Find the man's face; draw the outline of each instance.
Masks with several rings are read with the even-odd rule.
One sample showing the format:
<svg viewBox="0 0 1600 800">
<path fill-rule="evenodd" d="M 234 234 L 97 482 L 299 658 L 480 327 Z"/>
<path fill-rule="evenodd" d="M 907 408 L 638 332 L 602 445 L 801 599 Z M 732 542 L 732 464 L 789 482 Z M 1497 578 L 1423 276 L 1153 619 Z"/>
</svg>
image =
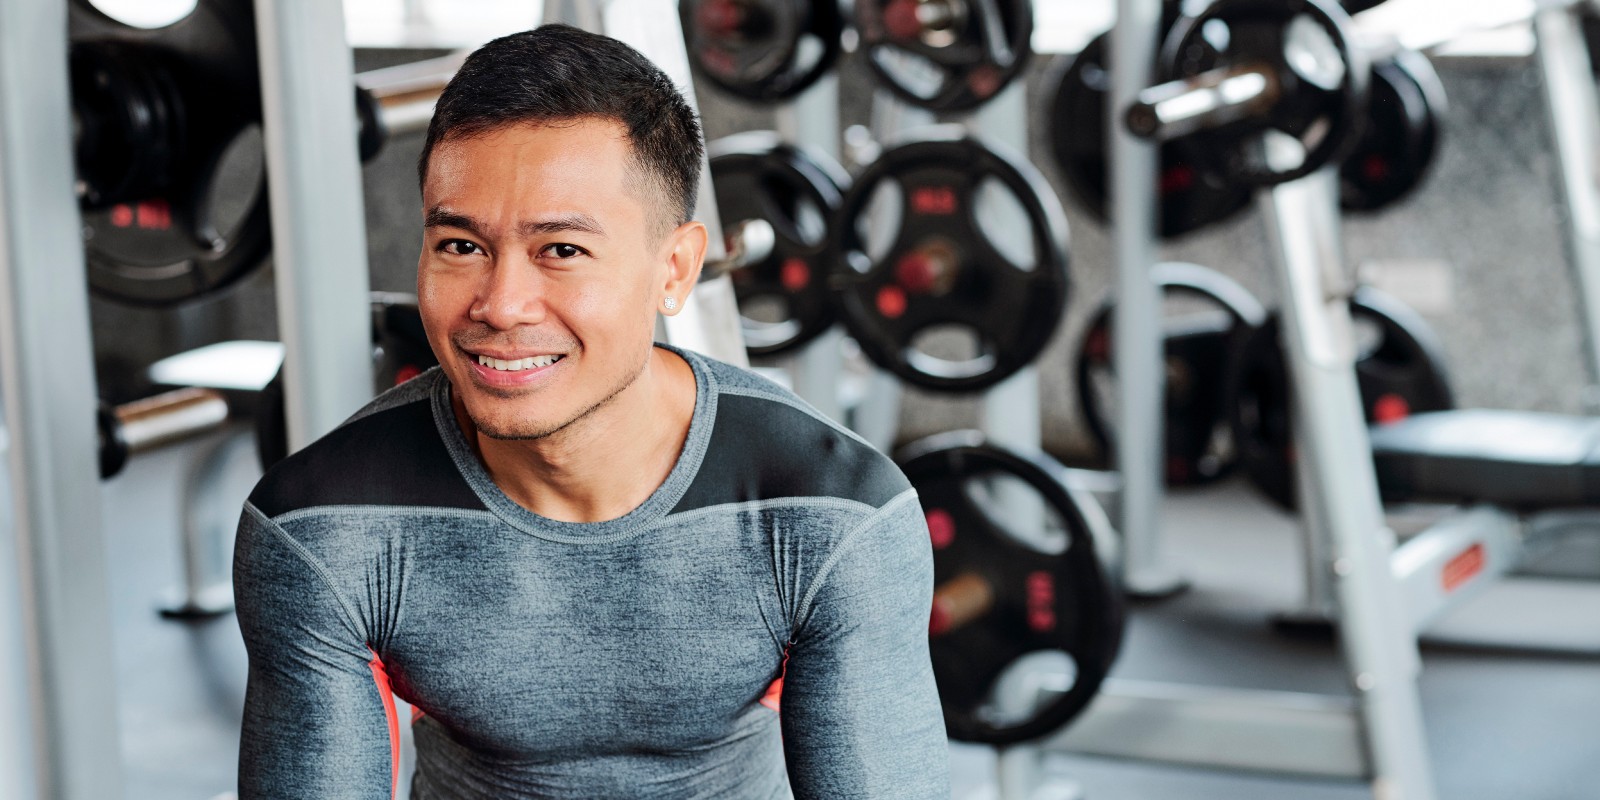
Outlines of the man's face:
<svg viewBox="0 0 1600 800">
<path fill-rule="evenodd" d="M 426 332 L 457 397 L 480 432 L 495 438 L 539 438 L 555 432 L 596 410 L 633 383 L 651 355 L 656 308 L 667 276 L 666 259 L 636 175 L 631 174 L 632 153 L 625 128 L 612 120 L 587 118 L 548 125 L 516 124 L 464 139 L 445 139 L 433 151 L 423 189 L 425 228 L 418 273 L 419 304 Z"/>
</svg>

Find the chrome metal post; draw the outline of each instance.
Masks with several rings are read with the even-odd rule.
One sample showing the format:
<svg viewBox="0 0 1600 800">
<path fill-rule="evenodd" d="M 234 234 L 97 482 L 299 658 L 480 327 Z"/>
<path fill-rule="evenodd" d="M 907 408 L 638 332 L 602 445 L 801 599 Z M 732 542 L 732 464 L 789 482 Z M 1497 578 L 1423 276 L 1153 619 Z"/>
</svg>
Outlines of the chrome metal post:
<svg viewBox="0 0 1600 800">
<path fill-rule="evenodd" d="M 9 519 L 0 525 L 0 689 L 0 797 L 27 800 L 100 800 L 122 796 L 118 711 L 109 650 L 112 628 L 100 503 L 93 356 L 80 216 L 75 198 L 65 0 L 0 3 L 0 382 L 9 448 L 7 466 Z"/>
<path fill-rule="evenodd" d="M 289 446 L 295 451 L 333 429 L 372 397 L 369 279 L 361 170 L 357 149 L 356 120 L 351 111 L 352 53 L 346 40 L 342 5 L 314 0 L 255 0 L 267 169 L 270 193 L 279 330 L 286 351 L 283 367 Z"/>
<path fill-rule="evenodd" d="M 1532 22 L 1537 44 L 1535 49 L 1558 159 L 1560 184 L 1567 211 L 1565 222 L 1569 255 L 1576 278 L 1590 367 L 1583 409 L 1591 414 L 1600 410 L 1600 185 L 1600 108 L 1588 50 L 1581 31 L 1578 14 L 1581 7 L 1565 2 L 1541 2 Z"/>
<path fill-rule="evenodd" d="M 1114 362 L 1121 405 L 1117 417 L 1116 467 L 1124 476 L 1118 524 L 1124 538 L 1123 582 L 1127 591 L 1138 596 L 1160 596 L 1184 589 L 1186 581 L 1165 562 L 1162 550 L 1161 513 L 1164 497 L 1162 396 L 1164 388 L 1160 293 L 1149 274 L 1156 260 L 1156 215 L 1157 145 L 1130 132 L 1124 124 L 1124 112 L 1152 82 L 1160 14 L 1159 0 L 1119 0 L 1117 22 L 1111 33 L 1109 60 L 1111 81 L 1107 119 L 1110 162 L 1110 194 L 1118 283 L 1118 308 L 1113 325 Z"/>
<path fill-rule="evenodd" d="M 1355 350 L 1337 211 L 1337 176 L 1331 168 L 1304 179 L 1260 191 L 1258 200 L 1280 281 L 1285 349 L 1300 434 L 1298 468 L 1307 472 L 1324 499 L 1304 508 L 1320 515 L 1331 539 L 1342 646 L 1360 710 L 1374 769 L 1373 786 L 1383 800 L 1432 800 L 1435 796 L 1417 686 L 1420 658 L 1391 564 L 1396 536 L 1385 524 L 1354 367 Z"/>
</svg>

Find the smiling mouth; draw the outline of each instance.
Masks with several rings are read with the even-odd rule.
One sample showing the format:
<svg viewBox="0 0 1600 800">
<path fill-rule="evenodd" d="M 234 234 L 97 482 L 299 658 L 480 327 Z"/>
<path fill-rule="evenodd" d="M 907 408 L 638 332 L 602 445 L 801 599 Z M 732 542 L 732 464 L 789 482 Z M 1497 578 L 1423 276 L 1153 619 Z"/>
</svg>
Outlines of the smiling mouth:
<svg viewBox="0 0 1600 800">
<path fill-rule="evenodd" d="M 561 355 L 547 355 L 508 360 L 492 358 L 484 355 L 476 355 L 477 363 L 481 366 L 499 371 L 514 372 L 551 366 L 565 357 Z"/>
</svg>

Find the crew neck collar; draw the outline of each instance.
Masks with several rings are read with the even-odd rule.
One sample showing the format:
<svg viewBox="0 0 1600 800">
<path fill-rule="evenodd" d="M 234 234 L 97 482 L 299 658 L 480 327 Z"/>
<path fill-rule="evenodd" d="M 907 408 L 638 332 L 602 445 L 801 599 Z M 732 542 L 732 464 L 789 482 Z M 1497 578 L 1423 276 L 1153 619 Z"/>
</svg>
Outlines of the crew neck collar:
<svg viewBox="0 0 1600 800">
<path fill-rule="evenodd" d="M 698 471 L 708 445 L 716 411 L 715 380 L 703 358 L 696 353 L 657 342 L 657 347 L 680 356 L 690 366 L 695 378 L 695 400 L 691 421 L 682 450 L 667 477 L 643 503 L 622 516 L 611 520 L 583 523 L 554 520 L 532 512 L 516 503 L 500 489 L 470 445 L 455 418 L 451 403 L 451 383 L 442 370 L 431 394 L 431 404 L 436 428 L 459 472 L 489 511 L 513 527 L 540 538 L 567 543 L 599 543 L 626 538 L 652 526 L 669 512 L 687 491 Z"/>
</svg>

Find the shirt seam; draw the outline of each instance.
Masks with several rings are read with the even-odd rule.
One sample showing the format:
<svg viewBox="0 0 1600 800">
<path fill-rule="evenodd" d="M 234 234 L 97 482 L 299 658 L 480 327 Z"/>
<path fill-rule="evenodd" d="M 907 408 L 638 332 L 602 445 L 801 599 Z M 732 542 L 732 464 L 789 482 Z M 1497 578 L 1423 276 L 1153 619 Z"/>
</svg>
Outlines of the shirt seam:
<svg viewBox="0 0 1600 800">
<path fill-rule="evenodd" d="M 796 610 L 795 618 L 791 623 L 792 637 L 798 634 L 809 614 L 810 609 L 823 584 L 844 553 L 849 544 L 864 530 L 887 517 L 905 503 L 916 499 L 917 495 L 914 488 L 908 488 L 897 495 L 859 523 L 841 538 L 817 572 Z"/>
<path fill-rule="evenodd" d="M 246 512 L 251 514 L 261 522 L 316 574 L 332 595 L 354 630 L 360 634 L 365 643 L 370 643 L 371 636 L 359 619 L 346 599 L 338 589 L 328 569 L 314 555 L 277 523 L 252 503 L 247 501 L 245 505 Z"/>
<path fill-rule="evenodd" d="M 499 517 L 488 510 L 429 506 L 416 506 L 385 504 L 334 504 L 302 508 L 282 513 L 268 520 L 280 525 L 326 515 L 383 516 L 392 517 L 397 513 L 436 517 L 474 518 L 487 517 L 499 521 Z"/>
<path fill-rule="evenodd" d="M 865 513 L 869 516 L 879 509 L 869 504 L 845 498 L 818 496 L 791 496 L 786 497 L 724 503 L 696 508 L 671 514 L 659 521 L 656 525 L 674 524 L 720 513 L 767 510 L 786 507 L 818 507 Z"/>
</svg>

